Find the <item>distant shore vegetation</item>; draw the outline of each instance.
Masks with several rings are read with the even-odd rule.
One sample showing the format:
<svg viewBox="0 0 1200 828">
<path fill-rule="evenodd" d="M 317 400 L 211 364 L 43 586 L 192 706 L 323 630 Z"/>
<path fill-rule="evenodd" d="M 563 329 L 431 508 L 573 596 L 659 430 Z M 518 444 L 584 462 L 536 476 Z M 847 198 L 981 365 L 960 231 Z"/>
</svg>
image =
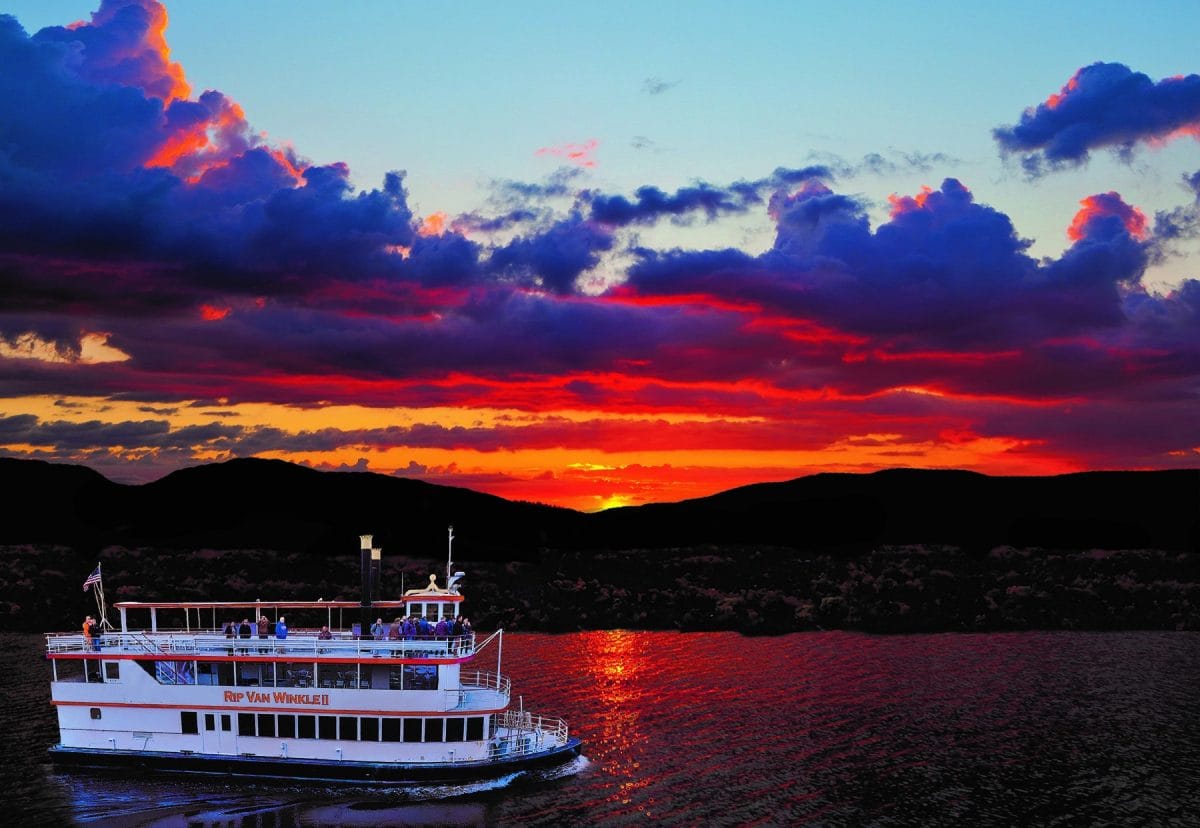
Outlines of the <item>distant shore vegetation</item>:
<svg viewBox="0 0 1200 828">
<path fill-rule="evenodd" d="M 885 633 L 1043 629 L 1200 629 L 1200 554 L 1146 549 L 1073 551 L 1001 547 L 973 551 L 941 546 L 896 546 L 830 554 L 763 546 L 697 546 L 671 549 L 575 552 L 543 551 L 535 562 L 460 562 L 468 574 L 462 586 L 475 629 L 559 632 L 593 629 L 730 630 L 754 635 L 837 629 Z M 358 600 L 359 556 L 330 556 L 266 550 L 171 550 L 110 547 L 89 556 L 66 547 L 0 546 L 6 565 L 0 573 L 0 629 L 33 631 L 71 629 L 95 607 L 91 594 L 82 592 L 82 581 L 100 560 L 108 601 Z M 384 559 L 383 585 L 386 598 L 427 583 L 430 572 L 444 573 L 445 562 L 395 556 Z"/>
</svg>

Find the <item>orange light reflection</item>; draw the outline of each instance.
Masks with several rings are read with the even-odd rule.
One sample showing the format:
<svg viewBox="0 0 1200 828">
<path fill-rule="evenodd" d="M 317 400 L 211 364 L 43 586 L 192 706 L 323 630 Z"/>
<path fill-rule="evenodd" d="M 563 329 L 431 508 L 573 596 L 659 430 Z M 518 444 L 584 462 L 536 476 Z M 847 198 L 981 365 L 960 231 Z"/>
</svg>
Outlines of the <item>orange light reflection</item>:
<svg viewBox="0 0 1200 828">
<path fill-rule="evenodd" d="M 639 712 L 654 706 L 644 698 L 646 694 L 641 677 L 650 663 L 645 648 L 645 636 L 625 630 L 577 633 L 585 669 L 593 681 L 598 702 L 597 709 L 603 711 L 597 736 L 588 742 L 588 755 L 591 760 L 600 764 L 616 785 L 606 801 L 630 805 L 634 792 L 649 785 L 650 778 L 640 767 L 638 746 L 649 739 L 640 728 Z"/>
</svg>

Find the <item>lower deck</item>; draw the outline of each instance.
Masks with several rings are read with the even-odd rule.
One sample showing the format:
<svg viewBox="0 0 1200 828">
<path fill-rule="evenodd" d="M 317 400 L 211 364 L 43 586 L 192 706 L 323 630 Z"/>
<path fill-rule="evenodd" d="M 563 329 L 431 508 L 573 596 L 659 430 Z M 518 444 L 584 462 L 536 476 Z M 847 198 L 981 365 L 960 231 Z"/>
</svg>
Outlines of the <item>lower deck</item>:
<svg viewBox="0 0 1200 828">
<path fill-rule="evenodd" d="M 164 709 L 150 705 L 59 705 L 60 749 L 99 753 L 151 753 L 159 755 L 249 757 L 326 762 L 350 762 L 417 764 L 495 761 L 540 753 L 564 746 L 570 741 L 565 721 L 512 710 L 480 715 L 411 715 L 397 716 Z"/>
<path fill-rule="evenodd" d="M 498 756 L 481 761 L 463 760 L 445 763 L 423 763 L 336 761 L 267 757 L 169 753 L 149 751 L 98 751 L 57 746 L 51 750 L 51 757 L 59 766 L 155 773 L 190 773 L 257 778 L 300 779 L 361 784 L 394 784 L 456 782 L 501 776 L 510 773 L 562 764 L 578 756 L 581 750 L 581 741 L 573 738 L 542 750 Z"/>
</svg>

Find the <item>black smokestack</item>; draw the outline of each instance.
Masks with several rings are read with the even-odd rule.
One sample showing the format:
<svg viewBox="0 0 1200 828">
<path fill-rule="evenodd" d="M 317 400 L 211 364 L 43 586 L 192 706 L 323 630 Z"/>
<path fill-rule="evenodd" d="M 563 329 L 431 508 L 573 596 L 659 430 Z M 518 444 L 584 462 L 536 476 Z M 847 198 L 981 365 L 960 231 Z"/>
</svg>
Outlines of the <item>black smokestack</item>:
<svg viewBox="0 0 1200 828">
<path fill-rule="evenodd" d="M 360 637 L 369 637 L 373 604 L 377 596 L 379 579 L 379 565 L 381 550 L 373 547 L 373 535 L 360 535 L 361 574 L 360 625 Z"/>
</svg>

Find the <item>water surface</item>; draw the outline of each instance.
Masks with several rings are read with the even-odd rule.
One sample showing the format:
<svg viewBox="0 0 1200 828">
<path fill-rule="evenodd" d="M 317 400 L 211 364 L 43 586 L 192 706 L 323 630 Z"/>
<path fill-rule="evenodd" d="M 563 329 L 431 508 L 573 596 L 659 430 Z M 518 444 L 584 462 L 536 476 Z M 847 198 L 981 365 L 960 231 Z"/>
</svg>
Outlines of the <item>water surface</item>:
<svg viewBox="0 0 1200 828">
<path fill-rule="evenodd" d="M 556 635 L 506 635 L 502 667 L 529 710 L 564 716 L 585 743 L 585 758 L 558 771 L 513 776 L 471 786 L 380 789 L 171 777 L 132 780 L 112 775 L 54 772 L 44 752 L 57 739 L 40 636 L 0 634 L 0 651 L 8 668 L 3 730 L 11 739 L 12 760 L 0 767 L 5 799 L 20 823 L 183 826 L 586 824 L 1043 825 L 1200 825 L 1200 633 L 1033 633 L 880 637 L 836 632 L 749 639 L 733 633 L 649 633 L 616 631 Z M 484 651 L 480 666 L 495 667 L 495 652 Z"/>
</svg>

